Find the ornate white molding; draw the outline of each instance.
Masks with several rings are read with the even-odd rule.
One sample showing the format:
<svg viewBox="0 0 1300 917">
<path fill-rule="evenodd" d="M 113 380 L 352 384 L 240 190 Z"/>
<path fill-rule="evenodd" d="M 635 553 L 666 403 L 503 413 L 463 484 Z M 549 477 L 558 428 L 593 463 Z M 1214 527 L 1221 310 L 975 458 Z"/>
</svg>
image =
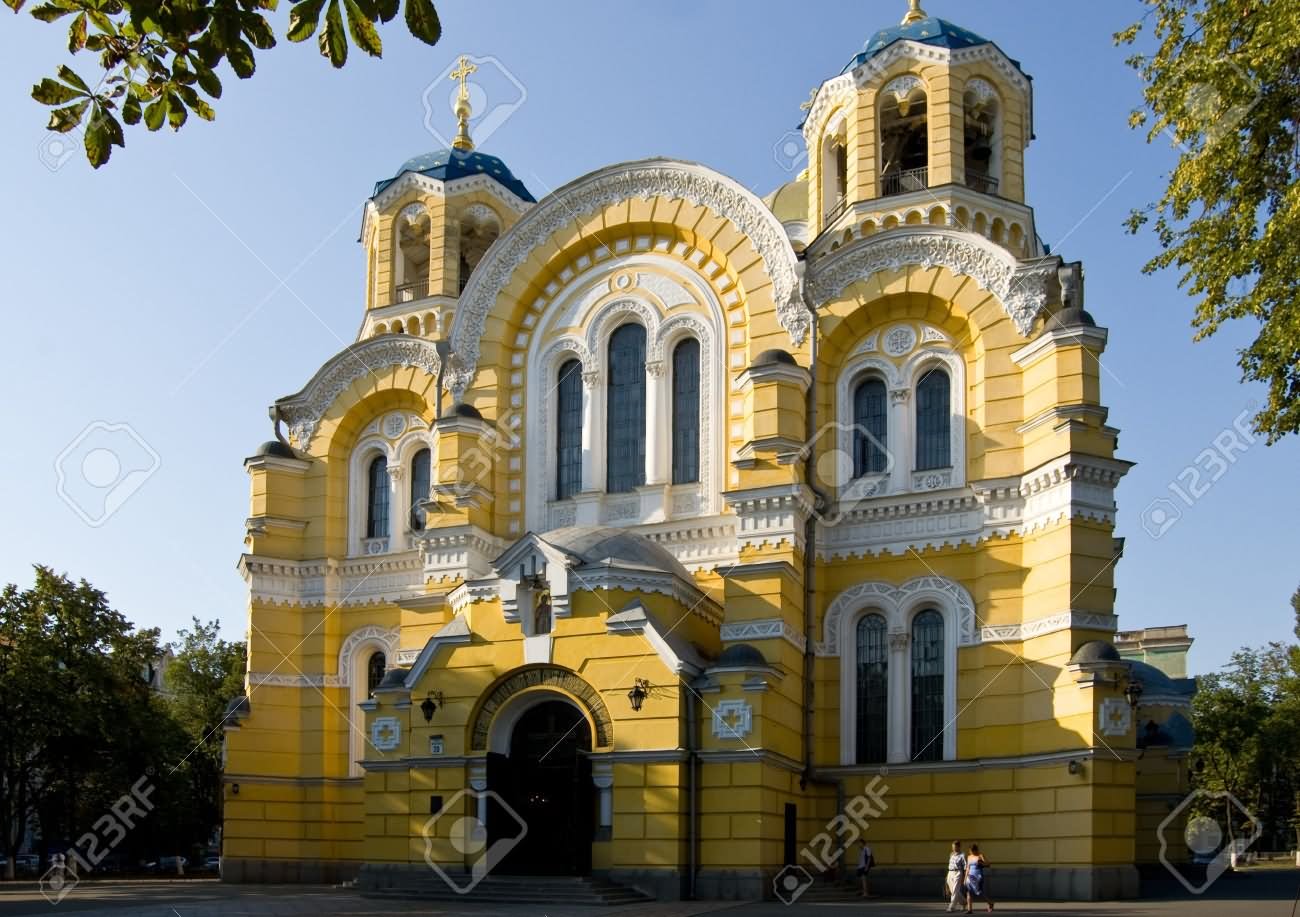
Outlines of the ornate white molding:
<svg viewBox="0 0 1300 917">
<path fill-rule="evenodd" d="M 352 606 L 394 601 L 423 593 L 422 564 L 418 553 L 409 551 L 373 557 L 361 557 L 342 560 L 327 559 L 296 561 L 245 554 L 241 556 L 238 568 L 248 586 L 251 600 L 255 602 L 295 606 Z"/>
<path fill-rule="evenodd" d="M 974 602 L 968 590 L 957 581 L 942 576 L 925 576 L 912 579 L 899 586 L 883 582 L 868 582 L 855 584 L 837 595 L 828 607 L 823 619 L 823 640 L 817 643 L 815 649 L 817 656 L 840 656 L 842 618 L 868 607 L 877 609 L 884 613 L 891 632 L 906 632 L 907 617 L 923 604 L 935 604 L 955 617 L 955 629 L 958 647 L 978 645 Z"/>
<path fill-rule="evenodd" d="M 517 269 L 556 232 L 606 206 L 635 198 L 646 199 L 657 196 L 686 201 L 709 209 L 732 222 L 756 249 L 770 278 L 779 319 L 797 346 L 805 341 L 812 321 L 800 294 L 795 255 L 779 220 L 754 194 L 727 177 L 698 165 L 659 159 L 616 165 L 597 171 L 563 187 L 528 212 L 496 242 L 472 276 L 462 295 L 452 326 L 451 344 L 454 355 L 444 386 L 461 398 L 473 379 L 480 355 L 480 342 L 489 313 Z"/>
<path fill-rule="evenodd" d="M 274 408 L 288 427 L 298 450 L 306 451 L 321 419 L 334 401 L 357 379 L 393 366 L 418 367 L 436 379 L 440 369 L 440 359 L 433 341 L 402 335 L 384 335 L 350 345 L 325 363 L 300 392 L 277 400 Z"/>
<path fill-rule="evenodd" d="M 752 733 L 753 725 L 753 707 L 745 700 L 725 700 L 720 702 L 713 708 L 712 721 L 712 735 L 720 739 L 742 739 Z"/>
<path fill-rule="evenodd" d="M 810 304 L 816 307 L 839 295 L 853 282 L 867 279 L 878 272 L 916 265 L 926 269 L 940 265 L 958 276 L 969 276 L 983 289 L 996 296 L 1022 336 L 1029 336 L 1037 317 L 1046 307 L 1050 280 L 1056 277 L 1057 259 L 1053 257 L 1021 263 L 1007 250 L 977 234 L 929 225 L 923 229 L 899 228 L 886 233 L 865 237 L 829 254 L 809 267 L 804 288 Z"/>
<path fill-rule="evenodd" d="M 1068 629 L 1086 629 L 1113 632 L 1118 628 L 1115 615 L 1074 610 L 1063 612 L 1013 624 L 982 626 L 980 630 L 980 642 L 1019 642 Z"/>
<path fill-rule="evenodd" d="M 400 654 L 397 648 L 400 632 L 399 628 L 386 628 L 376 625 L 367 625 L 349 634 L 340 647 L 337 672 L 333 674 L 325 673 L 277 673 L 250 672 L 248 676 L 250 687 L 264 686 L 309 688 L 350 687 L 355 652 L 367 643 L 377 643 L 383 646 L 388 667 L 400 662 Z"/>
<path fill-rule="evenodd" d="M 722 641 L 744 641 L 777 638 L 786 640 L 802 653 L 806 648 L 806 637 L 782 618 L 759 620 L 722 624 L 720 636 Z"/>
</svg>

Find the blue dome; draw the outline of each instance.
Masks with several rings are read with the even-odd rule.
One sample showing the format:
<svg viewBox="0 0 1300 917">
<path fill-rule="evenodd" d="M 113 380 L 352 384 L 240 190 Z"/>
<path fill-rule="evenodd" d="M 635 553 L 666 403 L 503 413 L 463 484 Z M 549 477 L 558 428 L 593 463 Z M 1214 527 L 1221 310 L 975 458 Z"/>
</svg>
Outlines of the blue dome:
<svg viewBox="0 0 1300 917">
<path fill-rule="evenodd" d="M 522 200 L 535 204 L 535 199 L 524 185 L 498 157 L 477 151 L 466 151 L 442 149 L 422 154 L 405 161 L 392 177 L 376 183 L 373 194 L 377 195 L 405 172 L 414 172 L 442 181 L 447 181 L 479 175 L 486 175 L 494 179 Z"/>
<path fill-rule="evenodd" d="M 954 50 L 992 43 L 990 40 L 946 20 L 931 16 L 917 21 L 880 30 L 870 37 L 859 54 L 854 57 L 846 67 L 845 71 L 852 70 L 876 54 L 898 41 L 907 40 Z M 1012 61 L 1018 68 L 1020 62 Z"/>
</svg>

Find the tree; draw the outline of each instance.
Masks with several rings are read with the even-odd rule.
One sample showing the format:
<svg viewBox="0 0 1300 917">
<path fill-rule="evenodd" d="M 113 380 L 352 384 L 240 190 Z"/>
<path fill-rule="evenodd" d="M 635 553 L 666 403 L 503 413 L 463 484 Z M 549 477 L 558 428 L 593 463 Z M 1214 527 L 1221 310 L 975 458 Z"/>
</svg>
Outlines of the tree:
<svg viewBox="0 0 1300 917">
<path fill-rule="evenodd" d="M 230 700 L 243 693 L 247 652 L 245 643 L 221 640 L 217 621 L 203 624 L 196 616 L 190 629 L 180 631 L 180 640 L 172 645 L 176 654 L 164 672 L 165 696 L 172 715 L 186 734 L 189 745 L 185 758 L 190 784 L 191 812 L 198 827 L 208 836 L 221 822 L 220 778 L 222 769 L 221 751 L 225 711 Z"/>
<path fill-rule="evenodd" d="M 125 146 L 123 127 L 142 123 L 152 132 L 165 124 L 178 131 L 192 113 L 209 122 L 216 117 L 211 103 L 221 97 L 222 85 L 217 69 L 223 60 L 240 80 L 255 74 L 255 50 L 273 49 L 277 40 L 264 12 L 275 10 L 279 0 L 46 0 L 30 8 L 31 16 L 48 24 L 70 16 L 68 50 L 73 54 L 95 51 L 102 74 L 95 81 L 84 78 L 67 65 L 58 66 L 55 78 L 46 77 L 32 88 L 33 98 L 53 107 L 47 128 L 68 134 L 84 125 L 84 144 L 88 159 L 96 169 L 109 159 L 113 146 Z M 383 45 L 375 24 L 390 22 L 403 7 L 409 33 L 431 46 L 441 37 L 441 24 L 431 0 L 327 0 L 301 0 L 291 8 L 286 36 L 293 42 L 304 41 L 319 31 L 319 50 L 336 69 L 345 65 L 350 41 L 369 55 L 381 57 Z M 3 0 L 16 14 L 28 0 Z"/>
<path fill-rule="evenodd" d="M 1300 430 L 1300 232 L 1300 177 L 1297 129 L 1300 116 L 1300 5 L 1259 0 L 1149 0 L 1146 18 L 1114 36 L 1120 45 L 1134 45 L 1148 20 L 1153 20 L 1154 54 L 1135 53 L 1128 61 L 1144 80 L 1144 107 L 1132 113 L 1131 125 L 1146 128 L 1148 143 L 1167 134 L 1181 150 L 1160 200 L 1130 214 L 1128 229 L 1135 233 L 1150 221 L 1162 250 L 1143 267 L 1146 274 L 1173 267 L 1180 272 L 1180 283 L 1197 301 L 1193 320 L 1198 340 L 1216 333 L 1228 320 L 1250 318 L 1259 323 L 1256 338 L 1238 356 L 1244 379 L 1268 385 L 1268 400 L 1253 421 L 1270 443 Z"/>
</svg>

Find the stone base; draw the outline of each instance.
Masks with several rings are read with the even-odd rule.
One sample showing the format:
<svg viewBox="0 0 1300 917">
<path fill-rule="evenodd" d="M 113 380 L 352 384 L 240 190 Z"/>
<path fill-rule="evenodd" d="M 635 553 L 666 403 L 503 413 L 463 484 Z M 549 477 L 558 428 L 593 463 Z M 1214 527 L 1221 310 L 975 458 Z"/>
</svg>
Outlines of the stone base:
<svg viewBox="0 0 1300 917">
<path fill-rule="evenodd" d="M 696 897 L 702 900 L 755 900 L 770 899 L 774 897 L 773 882 L 778 870 L 748 869 L 706 869 L 698 871 L 696 881 Z"/>
<path fill-rule="evenodd" d="M 685 900 L 688 890 L 685 871 L 674 869 L 615 869 L 611 870 L 593 870 L 593 876 L 607 879 L 612 882 L 635 890 L 661 901 L 674 901 Z"/>
<path fill-rule="evenodd" d="M 336 884 L 356 878 L 362 865 L 359 861 L 272 860 L 226 857 L 221 860 L 221 881 L 230 883 L 303 884 Z"/>
</svg>

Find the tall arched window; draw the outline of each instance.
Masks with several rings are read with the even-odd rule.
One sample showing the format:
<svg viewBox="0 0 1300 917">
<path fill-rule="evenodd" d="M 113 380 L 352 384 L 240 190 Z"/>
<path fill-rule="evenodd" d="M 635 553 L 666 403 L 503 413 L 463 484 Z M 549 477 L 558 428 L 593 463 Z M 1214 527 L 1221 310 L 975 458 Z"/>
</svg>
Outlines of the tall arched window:
<svg viewBox="0 0 1300 917">
<path fill-rule="evenodd" d="M 911 756 L 913 760 L 941 760 L 943 756 L 944 708 L 944 624 L 941 613 L 928 608 L 913 619 L 911 642 Z"/>
<path fill-rule="evenodd" d="M 386 670 L 386 658 L 384 653 L 376 651 L 370 655 L 367 665 L 367 696 L 372 697 L 376 689 L 382 681 Z"/>
<path fill-rule="evenodd" d="M 916 427 L 917 433 L 916 470 L 946 468 L 951 466 L 951 432 L 950 383 L 948 373 L 938 368 L 927 371 L 916 387 Z"/>
<path fill-rule="evenodd" d="M 981 78 L 970 81 L 963 98 L 964 118 L 964 162 L 966 185 L 974 190 L 995 195 L 998 191 L 998 172 L 999 168 L 997 152 L 998 142 L 997 132 L 998 110 L 997 98 L 991 86 Z"/>
<path fill-rule="evenodd" d="M 680 342 L 674 349 L 672 364 L 673 395 L 672 406 L 672 484 L 698 482 L 699 476 L 700 344 L 695 339 L 689 338 Z"/>
<path fill-rule="evenodd" d="M 557 436 L 556 499 L 566 499 L 581 490 L 581 476 L 583 397 L 582 364 L 577 360 L 569 360 L 560 367 L 557 382 Z"/>
<path fill-rule="evenodd" d="M 646 332 L 641 325 L 630 323 L 618 328 L 610 337 L 608 366 L 607 491 L 611 493 L 629 492 L 645 483 L 645 366 Z"/>
<path fill-rule="evenodd" d="M 858 384 L 854 391 L 853 402 L 854 429 L 853 434 L 853 448 L 854 478 L 867 474 L 887 471 L 887 401 L 885 383 L 879 379 L 869 378 Z"/>
<path fill-rule="evenodd" d="M 389 513 L 390 491 L 387 461 L 384 456 L 378 456 L 370 463 L 368 476 L 367 524 L 366 538 L 380 538 L 389 536 Z"/>
<path fill-rule="evenodd" d="M 878 614 L 869 614 L 861 619 L 856 627 L 856 762 L 860 764 L 886 761 L 888 716 L 887 706 L 888 664 L 887 628 L 885 617 Z"/>
<path fill-rule="evenodd" d="M 413 531 L 423 531 L 426 523 L 426 513 L 420 504 L 429 499 L 431 480 L 431 453 L 428 447 L 420 450 L 413 456 L 411 468 L 410 509 L 410 524 Z"/>
<path fill-rule="evenodd" d="M 905 74 L 890 81 L 881 92 L 880 132 L 882 195 L 891 195 L 920 190 L 928 187 L 928 105 L 924 85 L 917 76 Z"/>
</svg>

